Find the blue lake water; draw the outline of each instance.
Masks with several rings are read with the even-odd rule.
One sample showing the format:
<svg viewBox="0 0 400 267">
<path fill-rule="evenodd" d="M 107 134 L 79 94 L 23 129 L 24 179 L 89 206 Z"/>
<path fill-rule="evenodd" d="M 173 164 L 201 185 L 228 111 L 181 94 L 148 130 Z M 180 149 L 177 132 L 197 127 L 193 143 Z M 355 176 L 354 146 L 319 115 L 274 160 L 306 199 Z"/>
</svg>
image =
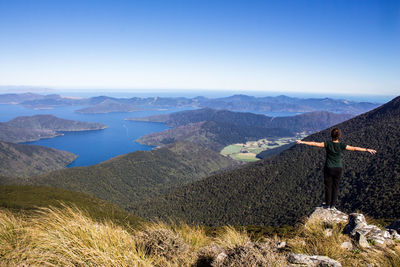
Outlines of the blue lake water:
<svg viewBox="0 0 400 267">
<path fill-rule="evenodd" d="M 178 108 L 174 108 L 166 110 L 151 110 L 123 113 L 95 114 L 80 114 L 73 111 L 82 107 L 76 106 L 60 107 L 49 110 L 33 110 L 17 105 L 0 105 L 0 122 L 6 122 L 18 116 L 29 116 L 39 114 L 51 114 L 60 118 L 81 121 L 102 123 L 108 126 L 107 129 L 95 131 L 73 132 L 65 133 L 65 135 L 49 139 L 44 139 L 26 144 L 40 145 L 68 151 L 78 155 L 78 158 L 67 167 L 86 166 L 96 164 L 116 156 L 140 150 L 151 150 L 153 147 L 140 144 L 134 141 L 144 135 L 149 133 L 162 131 L 168 128 L 165 124 L 159 123 L 126 121 L 125 118 L 147 116 L 157 114 L 164 114 L 183 110 Z"/>
</svg>

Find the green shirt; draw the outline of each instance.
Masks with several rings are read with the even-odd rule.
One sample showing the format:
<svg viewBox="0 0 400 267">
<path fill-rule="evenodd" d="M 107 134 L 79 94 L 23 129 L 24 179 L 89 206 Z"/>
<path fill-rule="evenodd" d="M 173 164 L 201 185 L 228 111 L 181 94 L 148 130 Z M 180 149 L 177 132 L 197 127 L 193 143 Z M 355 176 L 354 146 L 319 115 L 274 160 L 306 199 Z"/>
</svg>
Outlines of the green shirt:
<svg viewBox="0 0 400 267">
<path fill-rule="evenodd" d="M 341 155 L 343 150 L 345 150 L 347 145 L 343 143 L 330 141 L 326 141 L 325 140 L 324 145 L 326 152 L 326 158 L 325 167 L 332 168 L 338 167 L 342 168 L 342 164 Z"/>
</svg>

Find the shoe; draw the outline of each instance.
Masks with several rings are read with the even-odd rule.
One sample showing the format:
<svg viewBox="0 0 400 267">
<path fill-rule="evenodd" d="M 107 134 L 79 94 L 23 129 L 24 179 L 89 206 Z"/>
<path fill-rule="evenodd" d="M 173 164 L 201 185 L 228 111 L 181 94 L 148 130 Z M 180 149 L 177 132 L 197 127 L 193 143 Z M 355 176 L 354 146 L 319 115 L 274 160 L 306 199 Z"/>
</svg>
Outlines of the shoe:
<svg viewBox="0 0 400 267">
<path fill-rule="evenodd" d="M 327 204 L 326 206 L 324 202 L 322 205 L 323 210 L 324 209 L 329 209 L 329 206 Z"/>
<path fill-rule="evenodd" d="M 338 210 L 337 211 L 336 207 L 331 207 L 329 210 L 337 212 Z"/>
</svg>

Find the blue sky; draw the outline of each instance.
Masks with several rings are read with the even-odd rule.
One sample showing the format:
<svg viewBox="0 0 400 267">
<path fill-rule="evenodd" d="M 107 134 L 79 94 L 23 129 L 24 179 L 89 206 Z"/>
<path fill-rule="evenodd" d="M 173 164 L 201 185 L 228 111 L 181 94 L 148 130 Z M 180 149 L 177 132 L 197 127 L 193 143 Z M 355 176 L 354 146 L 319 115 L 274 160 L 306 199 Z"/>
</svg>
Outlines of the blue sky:
<svg viewBox="0 0 400 267">
<path fill-rule="evenodd" d="M 263 1 L 181 0 L 105 1 L 99 0 L 0 0 L 0 85 L 19 85 L 42 86 L 67 89 L 123 89 L 153 90 L 158 89 L 264 91 L 326 93 L 378 94 L 398 95 L 400 91 L 400 1 L 370 0 L 290 0 Z"/>
</svg>

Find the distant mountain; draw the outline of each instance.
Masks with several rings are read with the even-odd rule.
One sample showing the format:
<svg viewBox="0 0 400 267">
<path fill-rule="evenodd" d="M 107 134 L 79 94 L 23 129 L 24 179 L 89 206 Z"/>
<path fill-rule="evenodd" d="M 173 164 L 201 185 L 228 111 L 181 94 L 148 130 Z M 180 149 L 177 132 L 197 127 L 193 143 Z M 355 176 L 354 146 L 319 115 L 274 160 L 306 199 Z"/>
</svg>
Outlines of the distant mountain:
<svg viewBox="0 0 400 267">
<path fill-rule="evenodd" d="M 26 177 L 36 175 L 55 170 L 64 168 L 69 164 L 74 161 L 77 156 L 67 151 L 62 151 L 50 148 L 32 145 L 26 145 L 9 143 L 0 141 L 0 175 L 7 176 Z"/>
<path fill-rule="evenodd" d="M 25 214 L 43 207 L 61 207 L 62 203 L 70 206 L 75 206 L 88 214 L 92 218 L 100 222 L 109 219 L 118 224 L 136 227 L 144 222 L 144 220 L 120 208 L 116 205 L 94 197 L 87 194 L 54 187 L 42 186 L 22 186 L 2 185 L 0 188 L 0 208 L 6 208 L 20 213 Z M 0 185 L 2 182 L 4 177 L 0 177 Z"/>
<path fill-rule="evenodd" d="M 162 122 L 167 124 L 169 126 L 174 127 L 194 123 L 208 121 L 212 121 L 244 126 L 270 128 L 282 128 L 297 132 L 304 131 L 315 131 L 320 130 L 353 117 L 351 114 L 339 114 L 328 112 L 310 112 L 294 116 L 278 117 L 270 117 L 265 115 L 246 112 L 234 112 L 227 110 L 218 110 L 207 108 L 183 111 L 169 114 L 157 115 L 139 118 L 129 118 L 126 120 L 141 121 Z"/>
<path fill-rule="evenodd" d="M 218 174 L 178 188 L 161 197 L 133 205 L 130 209 L 136 214 L 150 218 L 171 218 L 188 222 L 210 225 L 271 225 L 294 224 L 307 214 L 310 214 L 314 207 L 321 205 L 323 193 L 322 171 L 325 155 L 325 149 L 297 145 L 277 155 L 225 173 Z M 352 152 L 348 151 L 344 153 L 344 172 L 341 185 L 338 208 L 348 212 L 360 211 L 376 218 L 400 218 L 400 153 L 400 96 L 383 106 L 337 125 L 343 132 L 343 142 L 350 145 L 376 149 L 378 152 L 375 156 L 365 152 Z M 329 139 L 330 128 L 307 137 L 305 140 L 322 141 Z"/>
<path fill-rule="evenodd" d="M 24 93 L 22 94 L 0 94 L 0 104 L 19 104 L 25 101 L 30 101 L 37 100 L 45 98 L 45 96 L 37 94 L 31 93 Z"/>
<path fill-rule="evenodd" d="M 92 106 L 76 110 L 76 112 L 86 114 L 110 113 L 113 112 L 130 112 L 139 110 L 137 107 L 131 104 L 127 103 L 122 103 L 117 100 L 107 99 L 93 106 Z"/>
<path fill-rule="evenodd" d="M 220 171 L 231 168 L 237 165 L 234 161 L 211 150 L 200 147 L 190 143 L 179 142 L 163 148 L 150 151 L 138 151 L 119 156 L 99 164 L 87 167 L 76 167 L 52 172 L 35 177 L 30 178 L 28 184 L 47 185 L 64 188 L 76 191 L 85 192 L 106 200 L 110 201 L 124 207 L 145 199 L 151 198 L 168 191 L 177 186 L 198 180 L 211 174 Z"/>
<path fill-rule="evenodd" d="M 308 99 L 284 96 L 284 95 L 273 97 L 256 97 L 244 95 L 233 95 L 233 96 L 214 99 L 199 99 L 200 106 L 218 109 L 226 109 L 236 111 L 249 111 L 276 112 L 301 112 L 322 111 L 326 111 L 338 113 L 344 113 L 359 114 L 372 109 L 378 106 L 377 104 L 364 102 L 358 102 L 340 99 L 322 98 L 308 98 Z"/>
<path fill-rule="evenodd" d="M 149 145 L 160 146 L 181 140 L 189 141 L 219 151 L 225 146 L 236 143 L 244 143 L 250 140 L 255 140 L 270 137 L 281 137 L 294 136 L 298 133 L 303 132 L 311 133 L 328 127 L 353 117 L 351 114 L 337 114 L 326 112 L 312 112 L 290 117 L 280 117 L 274 118 L 259 114 L 235 112 L 224 110 L 217 110 L 206 108 L 204 109 L 185 111 L 164 115 L 160 115 L 141 118 L 133 118 L 128 120 L 162 122 L 175 128 L 156 133 L 152 133 L 144 136 L 137 140 L 137 142 Z"/>
<path fill-rule="evenodd" d="M 200 96 L 195 98 L 175 97 L 152 97 L 142 98 L 138 97 L 128 98 L 117 98 L 102 96 L 88 98 L 68 97 L 55 94 L 48 95 L 26 94 L 0 94 L 0 103 L 7 104 L 19 104 L 33 108 L 50 108 L 58 106 L 73 105 L 83 105 L 88 107 L 82 109 L 77 112 L 88 113 L 127 112 L 137 109 L 153 107 L 154 108 L 184 107 L 221 109 L 237 111 L 276 112 L 300 112 L 325 111 L 339 113 L 359 114 L 371 110 L 379 105 L 375 103 L 350 101 L 342 99 L 320 98 L 302 98 L 288 97 L 283 95 L 275 97 L 258 97 L 243 95 L 234 95 L 229 97 L 215 98 L 208 98 Z M 113 104 L 109 103 L 107 100 L 111 101 Z M 100 104 L 105 100 L 105 104 Z"/>
<path fill-rule="evenodd" d="M 269 137 L 284 137 L 293 136 L 296 134 L 286 129 L 278 128 L 271 128 L 244 126 L 221 122 L 209 121 L 193 123 L 160 132 L 148 134 L 135 141 L 143 144 L 157 146 L 162 146 L 179 141 L 187 141 L 213 150 L 218 152 L 225 146 L 236 143 L 244 143 L 251 140 L 256 140 Z"/>
<path fill-rule="evenodd" d="M 41 139 L 54 137 L 62 134 L 61 132 L 81 131 L 98 130 L 106 128 L 105 124 L 82 122 L 63 119 L 50 115 L 37 115 L 33 116 L 24 116 L 18 117 L 5 123 L 0 123 L 0 140 L 10 142 L 22 142 L 33 141 Z"/>
</svg>

